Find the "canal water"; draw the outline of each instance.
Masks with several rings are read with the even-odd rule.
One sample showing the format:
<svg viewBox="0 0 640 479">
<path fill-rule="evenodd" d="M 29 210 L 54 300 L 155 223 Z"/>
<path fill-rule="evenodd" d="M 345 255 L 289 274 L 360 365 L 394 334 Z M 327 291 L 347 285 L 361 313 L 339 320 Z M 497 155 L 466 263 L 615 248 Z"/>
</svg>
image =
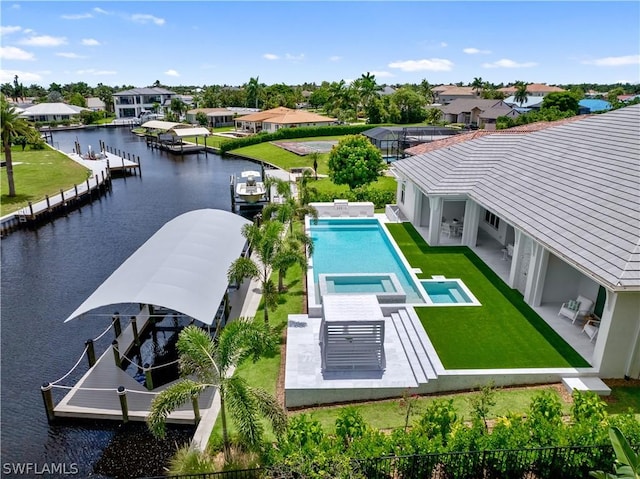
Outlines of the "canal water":
<svg viewBox="0 0 640 479">
<path fill-rule="evenodd" d="M 168 441 L 160 443 L 149 436 L 144 424 L 122 424 L 79 421 L 48 424 L 40 390 L 42 382 L 52 382 L 65 375 L 83 353 L 85 340 L 96 337 L 110 324 L 109 311 L 64 323 L 65 319 L 124 261 L 166 222 L 187 211 L 203 208 L 230 210 L 229 177 L 243 170 L 255 169 L 255 163 L 237 159 L 223 159 L 219 155 L 202 153 L 180 156 L 146 148 L 145 142 L 124 128 L 100 128 L 92 130 L 76 130 L 53 133 L 53 145 L 62 151 L 71 153 L 77 140 L 85 152 L 90 144 L 96 151 L 101 140 L 108 146 L 141 157 L 142 175 L 114 179 L 112 190 L 100 199 L 34 230 L 20 230 L 12 233 L 1 241 L 1 427 L 2 477 L 61 477 L 75 472 L 76 477 L 132 477 L 161 474 L 169 446 L 187 441 L 193 427 L 172 428 Z M 71 385 L 88 369 L 84 358 L 78 368 L 60 384 Z M 101 354 L 114 337 L 108 333 L 98 344 L 96 354 Z M 54 388 L 56 402 L 66 391 Z M 16 174 L 16 187 L 20 191 L 20 175 Z"/>
</svg>

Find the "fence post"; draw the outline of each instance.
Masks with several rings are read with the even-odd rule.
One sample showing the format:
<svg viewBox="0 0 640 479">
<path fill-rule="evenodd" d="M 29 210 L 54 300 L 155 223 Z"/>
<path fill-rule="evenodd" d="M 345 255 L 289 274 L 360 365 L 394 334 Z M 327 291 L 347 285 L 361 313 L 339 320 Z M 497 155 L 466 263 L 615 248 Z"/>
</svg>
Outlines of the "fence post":
<svg viewBox="0 0 640 479">
<path fill-rule="evenodd" d="M 54 411 L 54 407 L 52 395 L 52 390 L 53 386 L 48 382 L 44 382 L 41 387 L 41 391 L 47 415 L 47 419 L 50 424 L 55 418 Z"/>
<path fill-rule="evenodd" d="M 89 368 L 94 366 L 96 361 L 95 354 L 94 344 L 93 339 L 89 339 L 84 343 L 87 347 L 87 355 L 89 364 Z"/>
<path fill-rule="evenodd" d="M 117 393 L 119 397 L 121 407 L 123 419 L 123 423 L 127 423 L 129 419 L 128 414 L 128 406 L 127 402 L 126 391 L 124 387 L 123 386 L 119 386 L 117 392 Z"/>
</svg>

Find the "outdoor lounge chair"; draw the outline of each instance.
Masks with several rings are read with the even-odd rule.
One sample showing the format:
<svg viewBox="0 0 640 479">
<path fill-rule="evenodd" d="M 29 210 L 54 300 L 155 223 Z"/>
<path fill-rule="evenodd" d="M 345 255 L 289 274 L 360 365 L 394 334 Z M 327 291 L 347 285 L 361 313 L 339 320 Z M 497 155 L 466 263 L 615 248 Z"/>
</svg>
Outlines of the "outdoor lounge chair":
<svg viewBox="0 0 640 479">
<path fill-rule="evenodd" d="M 600 320 L 594 319 L 588 319 L 583 327 L 582 331 L 589 336 L 591 343 L 595 339 L 599 331 Z"/>
<path fill-rule="evenodd" d="M 567 318 L 572 320 L 572 324 L 579 318 L 583 318 L 587 314 L 591 312 L 593 305 L 593 301 L 589 299 L 582 296 L 578 296 L 576 300 L 573 300 L 563 303 L 558 313 L 558 316 L 563 316 Z"/>
</svg>

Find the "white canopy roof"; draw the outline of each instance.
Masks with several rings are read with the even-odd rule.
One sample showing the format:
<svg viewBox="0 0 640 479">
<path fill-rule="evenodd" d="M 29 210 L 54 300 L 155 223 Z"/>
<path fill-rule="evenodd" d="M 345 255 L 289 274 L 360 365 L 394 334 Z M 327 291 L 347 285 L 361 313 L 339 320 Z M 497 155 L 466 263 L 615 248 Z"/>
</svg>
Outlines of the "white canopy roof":
<svg viewBox="0 0 640 479">
<path fill-rule="evenodd" d="M 172 122 L 157 120 L 151 120 L 142 124 L 141 127 L 154 129 L 165 130 L 169 130 L 176 127 L 181 123 Z"/>
<path fill-rule="evenodd" d="M 251 222 L 237 215 L 223 210 L 201 209 L 180 215 L 167 223 L 134 253 L 86 300 L 64 321 L 66 322 L 99 307 L 125 303 L 151 304 L 177 311 L 206 324 L 212 324 L 221 301 L 228 287 L 227 271 L 232 262 L 240 256 L 246 241 L 241 232 L 242 226 Z"/>
<path fill-rule="evenodd" d="M 210 134 L 209 130 L 204 127 L 193 127 L 191 128 L 180 128 L 172 129 L 171 132 L 172 134 L 181 138 L 191 136 L 209 136 Z"/>
</svg>

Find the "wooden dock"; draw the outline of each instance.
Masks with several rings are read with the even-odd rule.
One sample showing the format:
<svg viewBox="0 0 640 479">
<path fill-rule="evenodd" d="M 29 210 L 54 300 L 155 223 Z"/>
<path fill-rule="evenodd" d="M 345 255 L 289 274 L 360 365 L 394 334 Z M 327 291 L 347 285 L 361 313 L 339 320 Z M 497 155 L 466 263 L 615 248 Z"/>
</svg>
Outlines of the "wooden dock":
<svg viewBox="0 0 640 479">
<path fill-rule="evenodd" d="M 114 345 L 111 345 L 77 383 L 53 409 L 55 417 L 116 420 L 122 422 L 124 418 L 121 400 L 122 395 L 126 396 L 127 413 L 126 421 L 144 421 L 149 414 L 151 403 L 156 395 L 177 381 L 170 383 L 150 391 L 115 364 Z M 201 414 L 205 413 L 212 405 L 215 392 L 214 388 L 209 388 L 198 397 L 199 414 L 197 418 L 191 402 L 182 406 L 168 416 L 167 423 L 182 424 L 196 424 Z M 130 323 L 117 338 L 117 349 L 121 355 L 127 356 L 134 343 L 134 332 Z M 137 317 L 136 323 L 140 331 L 144 330 L 150 318 L 147 307 Z M 53 388 L 67 388 L 56 384 Z"/>
</svg>

